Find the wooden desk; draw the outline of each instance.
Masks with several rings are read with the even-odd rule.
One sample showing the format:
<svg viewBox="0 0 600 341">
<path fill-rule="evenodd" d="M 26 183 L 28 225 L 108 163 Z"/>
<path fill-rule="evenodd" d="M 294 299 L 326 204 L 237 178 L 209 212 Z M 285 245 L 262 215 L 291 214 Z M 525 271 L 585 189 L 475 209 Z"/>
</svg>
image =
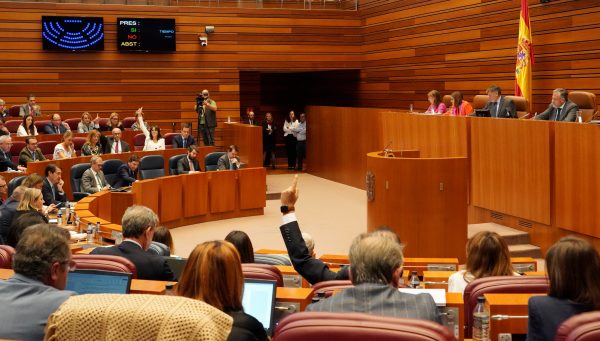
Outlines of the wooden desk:
<svg viewBox="0 0 600 341">
<path fill-rule="evenodd" d="M 448 278 L 457 271 L 423 271 L 423 283 L 425 288 L 432 289 L 445 289 L 447 292 L 448 286 Z"/>
<path fill-rule="evenodd" d="M 255 253 L 260 254 L 286 254 L 287 256 L 288 252 L 285 250 L 281 250 L 267 249 L 258 249 L 260 250 L 256 250 Z"/>
<path fill-rule="evenodd" d="M 9 278 L 14 274 L 14 270 L 12 269 L 6 269 L 0 268 L 0 280 L 5 280 Z"/>
<path fill-rule="evenodd" d="M 313 290 L 310 288 L 295 288 L 281 287 L 277 287 L 276 298 L 276 302 L 279 304 L 290 303 L 295 305 L 299 307 L 299 311 L 304 311 L 307 305 L 311 303 L 313 295 Z"/>
<path fill-rule="evenodd" d="M 452 314 L 452 318 L 454 322 L 454 334 L 457 340 L 463 340 L 464 336 L 464 308 L 463 293 L 450 293 L 446 292 L 446 307 L 441 311 L 444 313 Z"/>
<path fill-rule="evenodd" d="M 513 265 L 513 269 L 517 272 L 536 272 L 537 270 L 537 261 L 531 257 L 511 257 L 511 262 Z"/>
<path fill-rule="evenodd" d="M 223 133 L 223 140 L 226 144 L 226 146 L 233 144 L 239 147 L 238 154 L 242 162 L 246 164 L 249 167 L 263 167 L 262 126 L 252 126 L 247 124 L 237 123 L 224 123 L 222 131 Z"/>
<path fill-rule="evenodd" d="M 485 305 L 490 313 L 490 340 L 498 340 L 498 333 L 522 334 L 526 334 L 528 325 L 528 301 L 530 297 L 544 295 L 542 294 L 484 294 L 486 301 Z M 499 315 L 505 315 L 510 318 L 503 318 Z"/>
<path fill-rule="evenodd" d="M 130 294 L 148 294 L 161 295 L 165 295 L 166 291 L 166 285 L 173 282 L 162 281 L 146 280 L 136 279 L 132 279 L 130 290 Z"/>
<path fill-rule="evenodd" d="M 310 286 L 308 282 L 301 276 L 297 272 L 292 266 L 278 265 L 274 266 L 279 269 L 283 276 L 284 282 L 284 287 L 296 287 L 309 288 Z"/>
</svg>

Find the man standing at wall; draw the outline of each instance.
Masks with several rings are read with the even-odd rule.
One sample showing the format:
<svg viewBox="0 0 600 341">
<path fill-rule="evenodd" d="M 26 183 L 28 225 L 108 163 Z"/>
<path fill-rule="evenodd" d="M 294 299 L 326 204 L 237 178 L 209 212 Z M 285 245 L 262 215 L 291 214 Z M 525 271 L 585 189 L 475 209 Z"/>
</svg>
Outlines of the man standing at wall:
<svg viewBox="0 0 600 341">
<path fill-rule="evenodd" d="M 216 117 L 217 105 L 215 101 L 209 98 L 209 94 L 208 90 L 204 89 L 201 94 L 202 95 L 197 96 L 195 109 L 198 114 L 198 125 L 202 134 L 204 145 L 208 146 L 210 145 L 214 145 L 214 131 L 217 125 L 216 121 Z"/>
</svg>

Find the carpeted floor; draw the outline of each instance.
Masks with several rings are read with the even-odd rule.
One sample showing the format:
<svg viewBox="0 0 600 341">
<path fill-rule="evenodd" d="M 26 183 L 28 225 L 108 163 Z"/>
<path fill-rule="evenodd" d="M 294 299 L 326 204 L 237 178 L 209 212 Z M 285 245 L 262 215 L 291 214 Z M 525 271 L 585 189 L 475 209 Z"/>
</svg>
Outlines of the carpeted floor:
<svg viewBox="0 0 600 341">
<path fill-rule="evenodd" d="M 300 197 L 295 209 L 302 230 L 311 234 L 315 240 L 316 245 L 315 250 L 318 255 L 325 253 L 347 254 L 351 242 L 354 236 L 366 230 L 366 195 L 364 191 L 307 174 L 301 173 L 299 177 L 298 186 L 300 190 Z M 279 230 L 281 219 L 279 193 L 291 184 L 293 174 L 267 175 L 267 191 L 269 200 L 263 216 L 258 216 L 225 220 L 179 227 L 171 230 L 175 245 L 175 253 L 180 256 L 186 257 L 197 244 L 207 240 L 223 239 L 230 231 L 235 229 L 245 231 L 250 236 L 255 250 L 263 248 L 278 249 L 285 249 Z"/>
</svg>

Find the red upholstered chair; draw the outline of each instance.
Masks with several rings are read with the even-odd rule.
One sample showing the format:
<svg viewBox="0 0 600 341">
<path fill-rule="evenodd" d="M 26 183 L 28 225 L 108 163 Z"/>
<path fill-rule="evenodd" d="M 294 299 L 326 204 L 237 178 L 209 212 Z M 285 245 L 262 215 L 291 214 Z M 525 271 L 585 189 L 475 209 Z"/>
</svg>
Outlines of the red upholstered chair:
<svg viewBox="0 0 600 341">
<path fill-rule="evenodd" d="M 99 125 L 99 129 L 102 130 L 106 128 L 108 124 L 109 120 L 108 118 L 99 118 L 99 122 L 98 120 Z"/>
<path fill-rule="evenodd" d="M 143 133 L 139 133 L 134 136 L 134 146 L 135 150 L 143 150 L 143 148 L 145 144 L 145 140 L 146 138 L 144 134 Z"/>
<path fill-rule="evenodd" d="M 9 116 L 14 117 L 19 117 L 20 111 L 20 106 L 18 105 L 13 105 L 13 106 L 9 108 Z"/>
<path fill-rule="evenodd" d="M 55 146 L 60 142 L 56 141 L 40 141 L 39 143 L 38 141 L 38 146 L 44 155 L 47 159 L 52 160 L 53 158 L 54 150 Z"/>
<path fill-rule="evenodd" d="M 134 117 L 126 117 L 122 120 L 123 128 L 128 129 L 130 129 L 132 125 L 136 122 L 136 118 Z"/>
<path fill-rule="evenodd" d="M 11 133 L 16 134 L 18 129 L 18 128 L 22 122 L 22 120 L 7 120 L 4 124 L 9 131 Z"/>
<path fill-rule="evenodd" d="M 48 125 L 50 122 L 50 120 L 36 120 L 34 123 L 38 132 L 38 134 L 45 134 L 44 131 L 44 126 Z"/>
<path fill-rule="evenodd" d="M 272 265 L 265 264 L 249 263 L 243 263 L 242 268 L 244 278 L 253 279 L 271 280 L 276 281 L 278 287 L 284 287 L 283 277 L 279 269 Z"/>
<path fill-rule="evenodd" d="M 335 292 L 354 286 L 350 280 L 331 280 L 327 281 L 320 282 L 312 286 L 315 297 L 326 298 L 332 296 Z"/>
<path fill-rule="evenodd" d="M 596 113 L 596 95 L 590 92 L 576 91 L 571 91 L 568 96 L 569 100 L 577 104 L 581 111 L 582 121 L 584 122 L 588 122 L 592 120 Z"/>
<path fill-rule="evenodd" d="M 356 313 L 299 312 L 288 316 L 279 323 L 275 331 L 275 341 L 307 341 L 358 340 L 394 341 L 401 340 L 413 340 L 417 341 L 436 340 L 443 341 L 455 339 L 449 329 L 431 321 L 412 319 L 404 319 Z"/>
<path fill-rule="evenodd" d="M 129 260 L 123 257 L 118 256 L 106 255 L 75 254 L 77 255 L 73 255 L 73 260 L 76 264 L 76 269 L 99 270 L 110 271 L 127 273 L 131 273 L 133 278 L 137 278 L 137 273 L 136 266 Z"/>
<path fill-rule="evenodd" d="M 517 112 L 517 116 L 518 118 L 522 118 L 528 115 L 529 113 L 529 104 L 526 98 L 521 96 L 505 96 L 506 98 L 512 100 L 515 104 Z"/>
<path fill-rule="evenodd" d="M 0 268 L 8 269 L 12 269 L 12 259 L 15 253 L 15 249 L 8 245 L 0 245 Z"/>
<path fill-rule="evenodd" d="M 600 340 L 600 311 L 594 311 L 573 316 L 564 322 L 558 329 L 555 337 L 555 341 L 593 341 Z"/>
<path fill-rule="evenodd" d="M 472 314 L 477 302 L 477 297 L 482 296 L 486 293 L 547 293 L 548 287 L 548 280 L 546 276 L 496 276 L 477 279 L 467 285 L 463 294 L 464 306 L 465 327 L 464 338 L 471 338 L 473 319 Z"/>
<path fill-rule="evenodd" d="M 172 147 L 173 140 L 175 137 L 176 136 L 181 134 L 178 133 L 168 133 L 164 135 L 166 149 L 171 149 Z"/>
<path fill-rule="evenodd" d="M 85 143 L 86 142 L 86 138 L 84 137 L 73 137 L 72 142 L 73 140 L 74 147 L 76 151 L 76 153 L 79 157 L 81 155 L 81 151 L 82 147 Z"/>
<path fill-rule="evenodd" d="M 489 96 L 487 95 L 475 95 L 473 99 L 472 105 L 474 109 L 480 109 L 484 108 L 487 103 L 489 99 Z"/>
<path fill-rule="evenodd" d="M 74 133 L 78 131 L 78 125 L 81 120 L 81 118 L 68 118 L 70 119 L 65 119 L 64 122 L 66 122 Z"/>
<path fill-rule="evenodd" d="M 21 151 L 26 145 L 27 144 L 23 141 L 14 141 L 13 139 L 12 144 L 10 151 L 12 158 L 13 163 L 18 164 L 19 154 Z"/>
</svg>

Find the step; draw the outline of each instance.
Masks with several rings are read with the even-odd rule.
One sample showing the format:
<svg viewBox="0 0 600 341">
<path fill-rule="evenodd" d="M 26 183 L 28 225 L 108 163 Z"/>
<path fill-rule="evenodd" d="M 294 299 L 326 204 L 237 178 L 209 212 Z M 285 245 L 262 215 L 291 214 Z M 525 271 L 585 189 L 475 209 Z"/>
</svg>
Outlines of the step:
<svg viewBox="0 0 600 341">
<path fill-rule="evenodd" d="M 516 245 L 509 245 L 509 250 L 511 257 L 523 257 L 542 258 L 541 249 L 537 246 L 529 244 L 518 244 Z"/>
<path fill-rule="evenodd" d="M 468 224 L 468 238 L 470 238 L 477 233 L 483 231 L 490 231 L 498 233 L 505 240 L 508 245 L 528 244 L 530 241 L 528 232 L 526 232 L 515 229 L 502 225 L 495 223 L 482 223 L 478 224 Z"/>
</svg>

